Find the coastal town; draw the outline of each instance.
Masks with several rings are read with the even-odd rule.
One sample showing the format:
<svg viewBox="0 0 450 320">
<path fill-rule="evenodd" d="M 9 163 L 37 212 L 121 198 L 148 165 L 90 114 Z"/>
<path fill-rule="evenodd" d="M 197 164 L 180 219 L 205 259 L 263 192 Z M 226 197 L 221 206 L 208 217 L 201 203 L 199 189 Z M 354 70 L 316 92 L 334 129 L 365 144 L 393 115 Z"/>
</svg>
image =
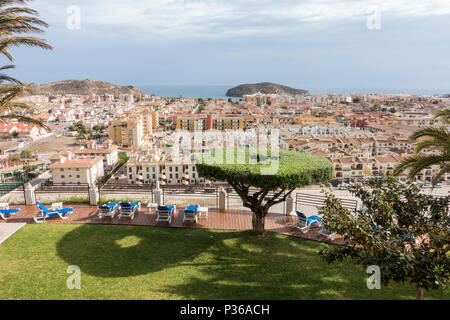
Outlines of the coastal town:
<svg viewBox="0 0 450 320">
<path fill-rule="evenodd" d="M 98 1 L 0 0 L 0 149 L 0 308 L 22 311 L 8 301 L 56 300 L 105 300 L 114 305 L 107 312 L 126 308 L 124 301 L 142 300 L 142 309 L 152 317 L 161 314 L 170 319 L 285 318 L 319 306 L 321 316 L 335 316 L 343 300 L 450 300 L 450 65 L 448 55 L 450 1 L 358 1 L 338 0 L 316 1 L 156 1 L 152 0 Z M 413 303 L 406 308 L 396 308 L 397 314 L 415 313 Z"/>
<path fill-rule="evenodd" d="M 288 95 L 255 93 L 238 98 L 221 99 L 201 98 L 165 98 L 144 94 L 137 96 L 130 94 L 115 95 L 106 93 L 101 95 L 59 95 L 53 96 L 33 95 L 19 98 L 20 102 L 33 106 L 31 117 L 45 124 L 46 129 L 34 124 L 25 124 L 13 119 L 3 119 L 0 125 L 2 140 L 0 144 L 2 175 L 3 182 L 14 178 L 24 165 L 31 163 L 38 165 L 41 171 L 49 170 L 48 178 L 55 183 L 96 184 L 113 171 L 119 162 L 119 153 L 127 154 L 126 171 L 119 171 L 110 182 L 119 181 L 130 184 L 154 184 L 158 181 L 164 185 L 204 185 L 214 183 L 201 178 L 196 172 L 194 158 L 172 159 L 174 148 L 178 148 L 177 137 L 180 132 L 204 132 L 215 131 L 239 134 L 260 131 L 279 130 L 279 149 L 304 152 L 328 158 L 333 164 L 335 176 L 331 184 L 336 187 L 376 175 L 392 176 L 396 165 L 414 153 L 415 142 L 409 138 L 414 131 L 427 126 L 439 127 L 443 124 L 434 117 L 435 111 L 450 106 L 450 98 L 443 96 L 424 96 L 373 94 L 355 94 L 345 95 L 329 94 L 292 96 Z M 425 188 L 429 188 L 433 176 L 440 168 L 430 168 L 417 175 L 416 181 Z M 206 139 L 202 144 L 202 152 L 218 147 L 217 139 Z M 445 174 L 436 187 L 446 186 L 450 179 Z M 44 148 L 50 142 L 59 147 L 51 149 Z M 400 178 L 404 182 L 407 176 L 403 174 Z"/>
</svg>

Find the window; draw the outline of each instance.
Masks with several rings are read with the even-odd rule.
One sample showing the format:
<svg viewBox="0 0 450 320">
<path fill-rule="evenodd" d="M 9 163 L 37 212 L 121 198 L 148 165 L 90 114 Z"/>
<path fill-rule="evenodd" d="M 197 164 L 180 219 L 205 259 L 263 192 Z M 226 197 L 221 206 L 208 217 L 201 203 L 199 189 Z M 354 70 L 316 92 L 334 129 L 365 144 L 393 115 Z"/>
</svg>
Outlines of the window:
<svg viewBox="0 0 450 320">
<path fill-rule="evenodd" d="M 61 178 L 64 179 L 66 177 L 63 175 L 61 175 Z"/>
<path fill-rule="evenodd" d="M 129 179 L 132 180 L 132 175 L 129 175 Z"/>
<path fill-rule="evenodd" d="M 155 172 L 156 170 L 156 168 L 154 167 L 152 167 L 152 172 Z"/>
<path fill-rule="evenodd" d="M 196 167 L 194 165 L 192 168 L 192 172 L 193 170 L 195 173 Z"/>
<path fill-rule="evenodd" d="M 80 178 L 80 175 L 77 175 L 77 178 Z"/>
<path fill-rule="evenodd" d="M 146 171 L 149 172 L 150 170 L 149 166 L 148 168 L 147 166 Z"/>
<path fill-rule="evenodd" d="M 174 168 L 170 167 L 169 166 L 169 171 L 172 172 L 172 169 Z"/>
<path fill-rule="evenodd" d="M 195 174 L 194 172 L 192 176 L 194 179 L 196 175 Z"/>
<path fill-rule="evenodd" d="M 154 173 L 153 175 L 153 179 L 156 179 L 156 175 Z"/>
<path fill-rule="evenodd" d="M 130 166 L 129 170 L 130 174 L 132 172 L 132 168 Z"/>
</svg>

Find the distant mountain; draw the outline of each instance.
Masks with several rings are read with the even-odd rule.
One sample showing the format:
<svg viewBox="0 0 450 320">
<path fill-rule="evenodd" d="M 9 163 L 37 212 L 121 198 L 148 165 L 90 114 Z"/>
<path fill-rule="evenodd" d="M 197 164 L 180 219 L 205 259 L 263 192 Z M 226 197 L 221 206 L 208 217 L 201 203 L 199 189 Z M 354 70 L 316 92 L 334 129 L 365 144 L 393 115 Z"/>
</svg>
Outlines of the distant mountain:
<svg viewBox="0 0 450 320">
<path fill-rule="evenodd" d="M 269 94 L 292 95 L 309 95 L 308 91 L 300 89 L 296 89 L 285 86 L 267 82 L 262 83 L 252 84 L 246 84 L 240 85 L 227 91 L 226 96 L 231 97 L 243 97 L 243 95 L 251 95 L 260 92 L 264 94 Z"/>
<path fill-rule="evenodd" d="M 109 94 L 116 96 L 123 94 L 132 94 L 136 96 L 142 96 L 146 94 L 132 86 L 121 86 L 102 81 L 86 79 L 87 80 L 69 80 L 61 81 L 45 84 L 40 84 L 32 83 L 28 95 L 45 95 L 49 96 L 60 95 L 90 95 L 94 94 L 98 95 Z"/>
</svg>

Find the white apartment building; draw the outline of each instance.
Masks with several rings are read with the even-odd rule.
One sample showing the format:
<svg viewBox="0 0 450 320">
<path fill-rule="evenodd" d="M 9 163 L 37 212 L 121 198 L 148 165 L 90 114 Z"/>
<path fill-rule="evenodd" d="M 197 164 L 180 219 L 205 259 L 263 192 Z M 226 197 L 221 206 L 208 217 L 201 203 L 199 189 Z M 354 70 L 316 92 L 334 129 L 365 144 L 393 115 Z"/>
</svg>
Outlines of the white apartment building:
<svg viewBox="0 0 450 320">
<path fill-rule="evenodd" d="M 74 158 L 70 155 L 67 157 L 61 156 L 58 161 L 54 161 L 50 167 L 52 176 L 53 183 L 58 184 L 95 184 L 99 178 L 100 178 L 104 175 L 103 162 L 103 157 L 87 158 Z"/>
<path fill-rule="evenodd" d="M 102 157 L 103 161 L 104 169 L 109 171 L 114 168 L 118 161 L 118 147 L 112 144 L 112 140 L 106 140 L 101 143 L 97 143 L 96 141 L 92 140 L 87 142 L 85 147 L 75 151 L 75 155 L 81 158 L 96 157 Z"/>
<path fill-rule="evenodd" d="M 204 179 L 199 177 L 195 164 L 191 162 L 187 163 L 178 163 L 167 161 L 156 162 L 154 158 L 146 160 L 136 161 L 136 158 L 131 158 L 127 164 L 127 178 L 129 184 L 143 183 L 150 184 L 159 181 L 164 185 L 184 185 L 204 183 Z"/>
</svg>

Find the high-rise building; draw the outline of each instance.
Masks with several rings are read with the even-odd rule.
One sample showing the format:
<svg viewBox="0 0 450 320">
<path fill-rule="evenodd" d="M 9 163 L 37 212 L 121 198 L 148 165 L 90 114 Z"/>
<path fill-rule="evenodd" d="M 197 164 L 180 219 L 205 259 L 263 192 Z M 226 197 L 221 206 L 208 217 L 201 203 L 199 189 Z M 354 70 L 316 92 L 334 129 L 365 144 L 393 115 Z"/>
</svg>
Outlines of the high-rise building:
<svg viewBox="0 0 450 320">
<path fill-rule="evenodd" d="M 120 119 L 114 120 L 110 123 L 109 130 L 109 138 L 116 144 L 123 147 L 128 148 L 137 148 L 141 147 L 144 141 L 144 128 L 142 116 L 138 116 L 134 116 L 127 119 Z"/>
<path fill-rule="evenodd" d="M 193 132 L 197 131 L 216 130 L 224 131 L 227 130 L 242 130 L 244 126 L 244 122 L 243 118 L 235 116 L 215 116 L 210 114 L 206 115 L 192 115 L 174 116 L 174 123 L 176 127 L 176 130 L 184 130 Z"/>
</svg>

